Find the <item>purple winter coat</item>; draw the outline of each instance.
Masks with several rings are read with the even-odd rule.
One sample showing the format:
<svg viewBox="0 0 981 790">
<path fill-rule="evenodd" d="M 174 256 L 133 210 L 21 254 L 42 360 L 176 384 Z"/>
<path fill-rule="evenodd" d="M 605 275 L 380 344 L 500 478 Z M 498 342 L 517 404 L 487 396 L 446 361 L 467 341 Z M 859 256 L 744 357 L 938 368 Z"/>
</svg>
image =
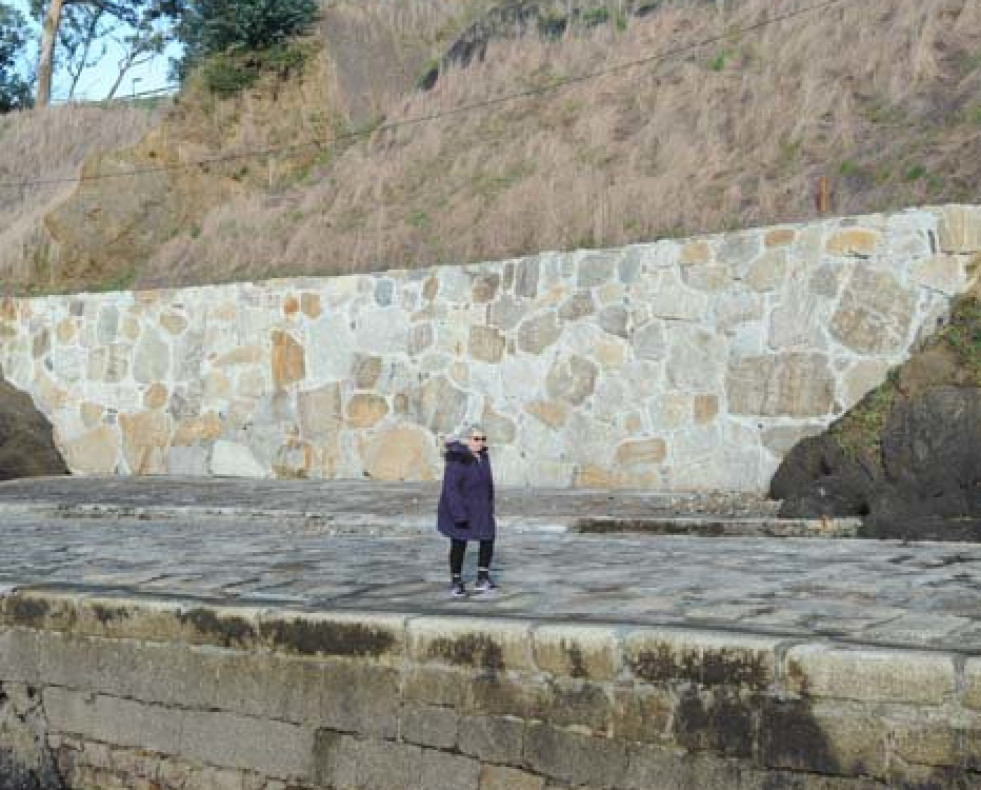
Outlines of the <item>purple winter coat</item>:
<svg viewBox="0 0 981 790">
<path fill-rule="evenodd" d="M 496 525 L 494 513 L 494 485 L 488 453 L 485 449 L 476 457 L 464 443 L 454 442 L 446 447 L 444 477 L 438 508 L 438 530 L 448 538 L 462 540 L 482 540 L 495 539 Z"/>
</svg>

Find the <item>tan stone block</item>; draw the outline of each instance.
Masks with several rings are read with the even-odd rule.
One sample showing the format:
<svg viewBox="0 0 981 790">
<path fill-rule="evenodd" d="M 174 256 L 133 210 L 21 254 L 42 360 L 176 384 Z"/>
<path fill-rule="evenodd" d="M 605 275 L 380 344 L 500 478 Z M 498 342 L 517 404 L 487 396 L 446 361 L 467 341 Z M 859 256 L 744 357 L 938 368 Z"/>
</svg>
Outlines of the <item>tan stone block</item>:
<svg viewBox="0 0 981 790">
<path fill-rule="evenodd" d="M 216 400 L 223 400 L 228 398 L 231 393 L 231 382 L 228 376 L 220 370 L 211 370 L 206 376 L 204 380 L 204 394 L 207 399 Z"/>
<path fill-rule="evenodd" d="M 222 426 L 221 421 L 217 414 L 212 411 L 207 413 L 180 421 L 177 425 L 172 441 L 172 446 L 188 446 L 217 439 L 221 436 Z"/>
<path fill-rule="evenodd" d="M 102 426 L 90 432 L 63 444 L 61 447 L 65 461 L 73 473 L 85 475 L 111 475 L 116 472 L 120 443 L 119 435 L 110 426 Z"/>
<path fill-rule="evenodd" d="M 546 379 L 547 392 L 552 399 L 564 401 L 575 406 L 581 405 L 588 397 L 594 393 L 599 370 L 595 364 L 589 360 L 576 355 L 558 357 L 549 370 Z"/>
<path fill-rule="evenodd" d="M 627 346 L 624 342 L 601 340 L 596 345 L 594 352 L 594 356 L 600 367 L 606 370 L 616 370 L 623 367 L 627 360 Z"/>
<path fill-rule="evenodd" d="M 620 667 L 618 637 L 616 629 L 604 626 L 580 625 L 539 625 L 533 632 L 533 655 L 538 668 L 551 674 L 596 681 L 611 681 L 615 679 Z"/>
<path fill-rule="evenodd" d="M 306 292 L 301 294 L 300 301 L 301 310 L 309 319 L 317 319 L 322 313 L 322 306 L 320 294 Z"/>
<path fill-rule="evenodd" d="M 144 394 L 143 399 L 144 406 L 149 409 L 159 409 L 166 405 L 169 397 L 169 393 L 166 386 L 158 383 L 150 386 Z"/>
<path fill-rule="evenodd" d="M 680 257 L 680 261 L 682 265 L 704 264 L 708 263 L 712 258 L 712 253 L 711 248 L 707 242 L 703 241 L 694 241 L 685 244 L 681 250 Z"/>
<path fill-rule="evenodd" d="M 287 333 L 277 330 L 272 332 L 272 352 L 271 365 L 273 380 L 277 388 L 284 388 L 305 378 L 306 372 L 304 348 L 294 338 Z"/>
<path fill-rule="evenodd" d="M 371 479 L 390 481 L 416 481 L 433 479 L 437 463 L 437 452 L 431 435 L 425 431 L 413 426 L 404 425 L 391 428 L 361 442 L 361 456 L 365 473 Z"/>
<path fill-rule="evenodd" d="M 914 262 L 910 271 L 912 281 L 923 287 L 938 291 L 948 296 L 955 296 L 967 285 L 967 276 L 961 259 L 953 255 L 937 255 L 926 259 L 921 259 Z"/>
<path fill-rule="evenodd" d="M 689 629 L 639 628 L 626 635 L 623 647 L 624 662 L 634 676 L 648 683 L 687 682 L 710 686 L 731 686 L 759 690 L 767 689 L 776 677 L 776 663 L 775 654 L 781 639 L 759 636 Z"/>
<path fill-rule="evenodd" d="M 132 474 L 164 474 L 167 470 L 165 451 L 170 441 L 172 421 L 168 414 L 158 411 L 153 411 L 134 414 L 123 414 L 118 417 L 122 435 L 123 453 Z"/>
<path fill-rule="evenodd" d="M 211 311 L 209 311 L 209 318 L 222 322 L 230 322 L 235 320 L 238 315 L 238 307 L 237 303 L 233 301 L 220 304 Z"/>
<path fill-rule="evenodd" d="M 460 387 L 468 387 L 470 383 L 470 370 L 468 364 L 460 360 L 456 360 L 448 367 L 447 372 L 452 383 Z"/>
<path fill-rule="evenodd" d="M 472 359 L 492 364 L 500 362 L 503 357 L 505 346 L 505 338 L 502 332 L 492 327 L 475 325 L 470 328 L 468 348 L 468 354 Z"/>
<path fill-rule="evenodd" d="M 751 264 L 745 278 L 746 283 L 753 291 L 760 292 L 773 291 L 779 288 L 786 279 L 788 268 L 788 262 L 786 250 L 782 249 L 776 249 L 765 253 Z"/>
<path fill-rule="evenodd" d="M 479 783 L 479 790 L 544 790 L 545 784 L 545 778 L 516 769 L 501 766 L 489 765 L 482 765 L 480 770 Z"/>
<path fill-rule="evenodd" d="M 719 404 L 717 395 L 698 395 L 694 397 L 693 405 L 694 417 L 696 424 L 705 424 L 714 420 L 719 412 Z"/>
<path fill-rule="evenodd" d="M 499 273 L 491 272 L 478 275 L 475 277 L 472 289 L 472 301 L 476 303 L 485 303 L 493 301 L 497 296 L 500 286 L 501 279 Z"/>
<path fill-rule="evenodd" d="M 854 274 L 831 321 L 831 334 L 851 349 L 862 354 L 881 354 L 905 350 L 910 326 L 915 313 L 916 301 L 914 294 L 906 289 L 892 273 L 859 268 Z"/>
<path fill-rule="evenodd" d="M 388 414 L 389 408 L 385 398 L 378 395 L 361 393 L 353 396 L 349 401 L 347 407 L 347 422 L 350 427 L 357 428 L 368 428 L 373 426 L 383 419 Z"/>
<path fill-rule="evenodd" d="M 802 645 L 790 649 L 785 660 L 787 684 L 792 692 L 804 696 L 876 702 L 898 702 L 910 704 L 939 705 L 955 690 L 955 667 L 951 656 L 899 650 L 875 649 L 847 649 L 821 645 Z"/>
<path fill-rule="evenodd" d="M 129 341 L 136 341 L 140 335 L 141 329 L 139 320 L 134 315 L 125 315 L 122 320 L 121 334 L 123 338 Z"/>
<path fill-rule="evenodd" d="M 673 692 L 661 686 L 651 686 L 636 683 L 623 687 L 614 687 L 614 698 L 611 727 L 612 737 L 619 741 L 629 741 L 645 743 L 662 743 L 668 734 L 676 702 Z"/>
<path fill-rule="evenodd" d="M 574 485 L 578 488 L 613 488 L 617 487 L 619 478 L 616 473 L 608 469 L 592 464 L 586 463 L 577 468 L 575 475 Z"/>
<path fill-rule="evenodd" d="M 828 364 L 828 358 L 822 354 L 786 353 L 781 355 L 739 358 L 730 363 L 726 383 L 730 413 L 769 416 L 788 416 L 800 418 L 816 417 L 830 413 L 834 404 L 835 382 Z"/>
<path fill-rule="evenodd" d="M 512 443 L 516 435 L 515 423 L 509 418 L 495 411 L 489 398 L 485 403 L 481 419 L 481 424 L 488 436 L 488 443 L 499 446 Z"/>
<path fill-rule="evenodd" d="M 564 403 L 557 401 L 535 401 L 525 406 L 525 411 L 538 419 L 549 427 L 556 428 L 563 426 L 567 420 L 569 415 L 569 407 Z"/>
<path fill-rule="evenodd" d="M 299 392 L 297 396 L 297 407 L 302 437 L 315 442 L 328 440 L 335 436 L 343 421 L 341 389 L 339 384 L 334 383 L 317 389 Z"/>
<path fill-rule="evenodd" d="M 427 665 L 406 670 L 403 676 L 402 687 L 402 699 L 408 703 L 421 703 L 464 709 L 470 695 L 472 676 L 469 672 L 433 665 Z"/>
<path fill-rule="evenodd" d="M 221 355 L 210 362 L 213 367 L 227 367 L 241 365 L 259 364 L 265 361 L 265 352 L 260 347 L 252 345 L 240 346 L 231 351 Z"/>
<path fill-rule="evenodd" d="M 532 354 L 540 354 L 559 339 L 562 329 L 555 314 L 551 311 L 526 318 L 517 328 L 517 345 L 520 350 Z"/>
<path fill-rule="evenodd" d="M 643 440 L 631 440 L 620 443 L 616 450 L 616 462 L 621 465 L 630 466 L 640 464 L 660 464 L 665 460 L 667 453 L 667 445 L 663 439 L 645 439 Z"/>
<path fill-rule="evenodd" d="M 284 315 L 290 317 L 296 314 L 300 309 L 300 304 L 295 295 L 291 294 L 284 299 L 282 309 Z"/>
<path fill-rule="evenodd" d="M 972 658 L 967 660 L 964 670 L 964 682 L 963 701 L 964 705 L 974 710 L 981 711 L 981 658 Z"/>
<path fill-rule="evenodd" d="M 101 405 L 87 402 L 83 402 L 79 407 L 79 411 L 82 421 L 86 428 L 92 429 L 99 425 L 105 410 Z"/>
<path fill-rule="evenodd" d="M 59 342 L 63 344 L 67 344 L 73 341 L 77 335 L 77 328 L 75 319 L 71 318 L 64 318 L 58 324 L 56 330 L 56 336 Z"/>
<path fill-rule="evenodd" d="M 160 325 L 172 335 L 177 335 L 184 331 L 188 324 L 187 320 L 183 315 L 168 312 L 161 315 L 159 321 Z"/>
<path fill-rule="evenodd" d="M 788 228 L 775 228 L 766 232 L 764 236 L 764 245 L 768 248 L 790 246 L 796 239 L 797 233 L 794 229 Z"/>
<path fill-rule="evenodd" d="M 373 389 L 376 385 L 381 375 L 382 363 L 382 357 L 358 354 L 354 358 L 352 365 L 352 376 L 354 380 L 356 388 L 367 390 Z"/>
<path fill-rule="evenodd" d="M 962 205 L 960 206 L 946 206 L 940 213 L 938 232 L 941 250 L 947 253 L 971 253 L 981 251 L 981 207 Z"/>
<path fill-rule="evenodd" d="M 497 672 L 536 669 L 531 647 L 531 624 L 521 620 L 502 620 L 462 617 L 419 617 L 408 623 L 408 642 L 410 656 L 419 663 L 439 663 Z"/>
<path fill-rule="evenodd" d="M 826 241 L 825 250 L 828 254 L 836 256 L 845 256 L 868 257 L 872 255 L 877 251 L 883 240 L 882 234 L 874 230 L 863 228 L 847 228 L 835 232 Z"/>
</svg>

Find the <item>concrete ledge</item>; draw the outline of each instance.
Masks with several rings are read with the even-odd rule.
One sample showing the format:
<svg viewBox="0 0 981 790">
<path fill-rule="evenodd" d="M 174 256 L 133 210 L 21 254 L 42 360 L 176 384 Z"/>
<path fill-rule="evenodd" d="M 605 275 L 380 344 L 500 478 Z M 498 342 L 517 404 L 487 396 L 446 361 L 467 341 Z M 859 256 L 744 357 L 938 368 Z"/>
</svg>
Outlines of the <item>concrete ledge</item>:
<svg viewBox="0 0 981 790">
<path fill-rule="evenodd" d="M 48 743 L 73 788 L 116 786 L 144 771 L 183 777 L 162 787 L 239 786 L 247 774 L 300 787 L 468 788 L 581 786 L 626 790 L 656 787 L 792 786 L 804 790 L 834 787 L 973 786 L 981 760 L 981 660 L 952 653 L 840 645 L 817 639 L 793 643 L 774 636 L 706 630 L 482 618 L 315 612 L 211 606 L 207 602 L 113 599 L 112 616 L 95 616 L 108 599 L 36 590 L 4 597 L 0 630 L 0 685 L 39 715 L 19 743 Z M 6 718 L 0 701 L 0 721 L 24 729 L 27 719 Z"/>
</svg>

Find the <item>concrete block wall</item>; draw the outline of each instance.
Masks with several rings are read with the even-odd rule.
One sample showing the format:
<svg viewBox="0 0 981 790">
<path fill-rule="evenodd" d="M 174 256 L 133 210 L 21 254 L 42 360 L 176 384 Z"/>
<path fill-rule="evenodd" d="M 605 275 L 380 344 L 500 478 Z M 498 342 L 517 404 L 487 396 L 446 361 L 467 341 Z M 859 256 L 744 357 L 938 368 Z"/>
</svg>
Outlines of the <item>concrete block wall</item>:
<svg viewBox="0 0 981 790">
<path fill-rule="evenodd" d="M 981 246 L 981 207 L 950 206 L 594 251 L 546 253 L 517 260 L 333 278 L 280 280 L 158 292 L 89 294 L 0 301 L 0 367 L 12 384 L 30 393 L 54 425 L 57 443 L 75 474 L 173 474 L 426 480 L 440 475 L 438 438 L 476 420 L 490 434 L 498 482 L 514 485 L 763 492 L 783 456 L 798 439 L 820 431 L 883 380 L 945 318 L 952 299 L 968 287 Z"/>
<path fill-rule="evenodd" d="M 978 787 L 981 782 L 981 659 L 949 653 L 848 646 L 813 639 L 666 628 L 360 613 L 308 613 L 38 592 L 10 594 L 3 600 L 0 637 L 0 787 L 89 790 L 217 790 L 354 790 L 442 790 L 563 790 L 574 787 L 638 790 L 737 788 L 741 790 L 887 790 Z"/>
</svg>

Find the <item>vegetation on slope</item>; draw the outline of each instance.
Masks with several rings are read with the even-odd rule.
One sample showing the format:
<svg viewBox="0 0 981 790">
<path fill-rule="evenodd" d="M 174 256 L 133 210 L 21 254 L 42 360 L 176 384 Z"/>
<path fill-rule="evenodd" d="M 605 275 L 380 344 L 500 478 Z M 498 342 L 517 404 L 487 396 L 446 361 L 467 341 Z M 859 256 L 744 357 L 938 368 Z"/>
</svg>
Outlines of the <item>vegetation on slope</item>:
<svg viewBox="0 0 981 790">
<path fill-rule="evenodd" d="M 814 217 L 814 182 L 830 178 L 836 214 L 884 210 L 925 203 L 981 201 L 981 140 L 981 4 L 965 0 L 897 4 L 891 0 L 847 2 L 775 24 L 769 0 L 738 0 L 724 4 L 687 0 L 642 4 L 610 0 L 563 4 L 548 0 L 368 0 L 329 6 L 313 54 L 231 96 L 216 94 L 192 80 L 165 124 L 138 147 L 89 162 L 92 173 L 279 148 L 278 153 L 132 178 L 126 189 L 154 194 L 127 223 L 120 216 L 111 228 L 140 229 L 127 261 L 100 262 L 97 245 L 78 253 L 94 236 L 78 229 L 83 212 L 92 212 L 118 183 L 93 180 L 82 187 L 57 216 L 76 215 L 70 222 L 48 221 L 48 232 L 58 244 L 62 288 L 173 285 L 303 274 L 326 274 L 502 258 L 540 250 L 609 245 Z M 20 287 L 38 278 L 22 260 Z M 169 207 L 166 222 L 154 216 L 154 201 Z M 562 11 L 566 21 L 550 27 L 540 21 Z M 518 23 L 501 8 L 528 11 Z M 806 8 L 808 0 L 793 0 L 782 11 Z M 566 82 L 586 73 L 602 73 L 594 79 Z M 476 111 L 458 112 L 460 107 L 489 103 Z M 643 60 L 642 66 L 619 69 L 620 64 Z"/>
</svg>

